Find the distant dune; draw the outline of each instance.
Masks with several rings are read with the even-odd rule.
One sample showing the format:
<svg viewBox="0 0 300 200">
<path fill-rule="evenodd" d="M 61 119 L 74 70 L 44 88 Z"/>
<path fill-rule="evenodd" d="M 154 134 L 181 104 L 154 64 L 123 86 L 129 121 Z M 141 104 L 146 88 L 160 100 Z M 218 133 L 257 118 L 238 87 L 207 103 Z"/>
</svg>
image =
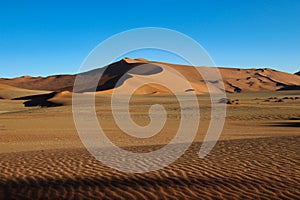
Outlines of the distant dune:
<svg viewBox="0 0 300 200">
<path fill-rule="evenodd" d="M 52 91 L 34 90 L 32 90 L 15 87 L 10 85 L 2 84 L 0 82 L 0 99 L 13 99 L 22 97 L 26 96 L 39 95 L 46 94 Z"/>
<path fill-rule="evenodd" d="M 169 84 L 176 85 L 176 89 L 175 93 L 187 93 L 193 91 L 199 94 L 208 92 L 205 81 L 198 73 L 194 67 L 189 66 L 149 61 L 142 58 L 134 59 L 126 58 L 102 68 L 97 69 L 80 74 L 87 80 L 86 84 L 82 86 L 81 92 L 92 92 L 96 91 L 103 94 L 112 93 L 113 89 L 117 88 L 119 93 L 127 93 L 127 91 L 138 83 L 145 80 L 153 82 L 153 84 L 144 85 L 134 92 L 138 94 L 168 94 L 172 92 L 159 84 L 163 80 Z M 251 68 L 253 69 L 219 68 L 221 74 L 223 79 L 226 91 L 232 93 L 236 92 L 263 91 L 272 91 L 299 88 L 300 84 L 300 79 L 299 72 L 296 74 L 291 74 L 274 70 L 269 68 L 259 69 Z M 0 84 L 30 90 L 42 90 L 59 92 L 68 91 L 73 91 L 73 84 L 77 75 L 56 75 L 47 77 L 34 77 L 26 76 L 9 79 L 0 78 Z M 104 73 L 96 88 L 89 88 L 87 85 L 99 78 L 99 73 Z M 212 68 L 206 67 L 199 67 L 203 70 L 212 70 Z M 221 80 L 206 80 L 217 84 Z M 116 86 L 117 81 L 123 76 L 120 85 Z M 183 77 L 175 73 L 174 70 L 178 71 Z M 192 87 L 185 87 L 188 83 Z M 138 68 L 134 67 L 142 66 Z"/>
<path fill-rule="evenodd" d="M 300 76 L 300 71 L 296 72 L 295 74 Z"/>
</svg>

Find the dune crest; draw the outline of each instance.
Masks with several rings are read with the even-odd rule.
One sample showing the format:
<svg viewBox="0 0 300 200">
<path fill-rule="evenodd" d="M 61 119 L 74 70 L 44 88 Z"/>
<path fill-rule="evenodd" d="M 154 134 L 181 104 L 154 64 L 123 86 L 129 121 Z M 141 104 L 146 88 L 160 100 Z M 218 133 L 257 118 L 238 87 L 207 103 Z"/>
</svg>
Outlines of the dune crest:
<svg viewBox="0 0 300 200">
<path fill-rule="evenodd" d="M 150 62 L 146 59 L 142 58 L 138 58 L 134 59 L 129 58 L 125 57 L 127 58 L 121 59 L 123 60 L 127 63 L 129 64 L 132 63 L 148 63 Z"/>
</svg>

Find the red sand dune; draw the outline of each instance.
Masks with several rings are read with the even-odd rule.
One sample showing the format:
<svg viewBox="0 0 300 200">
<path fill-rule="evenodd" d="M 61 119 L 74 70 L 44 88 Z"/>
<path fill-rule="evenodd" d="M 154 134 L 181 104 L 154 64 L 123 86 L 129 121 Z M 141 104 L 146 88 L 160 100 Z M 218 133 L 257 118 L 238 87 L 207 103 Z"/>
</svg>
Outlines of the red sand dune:
<svg viewBox="0 0 300 200">
<path fill-rule="evenodd" d="M 87 72 L 81 74 L 89 81 L 94 81 L 99 77 L 99 73 L 104 73 L 96 88 L 90 88 L 83 86 L 81 92 L 98 91 L 101 93 L 111 93 L 120 77 L 125 76 L 123 81 L 119 88 L 124 94 L 128 88 L 133 86 L 138 82 L 146 79 L 158 84 L 163 79 L 171 81 L 170 84 L 176 84 L 179 86 L 175 93 L 185 93 L 193 90 L 197 93 L 206 93 L 207 90 L 205 82 L 199 73 L 191 66 L 180 65 L 158 62 L 153 62 L 142 58 L 136 59 L 126 58 L 102 68 L 97 69 Z M 229 92 L 268 91 L 273 91 L 287 89 L 299 88 L 300 84 L 300 77 L 295 74 L 291 74 L 274 70 L 268 68 L 260 69 L 247 69 L 225 68 L 219 68 L 221 74 L 223 79 L 226 91 Z M 65 91 L 73 91 L 73 84 L 77 75 L 56 75 L 47 77 L 34 77 L 26 76 L 9 79 L 0 79 L 0 84 L 10 85 L 15 87 L 33 90 L 44 90 L 60 92 Z M 140 88 L 135 93 L 146 94 L 164 94 L 171 92 L 167 89 L 157 84 L 149 84 Z M 166 66 L 176 70 L 184 76 L 184 79 L 166 68 Z M 181 81 L 184 81 L 192 86 L 192 88 L 181 87 Z M 204 70 L 211 70 L 212 68 L 201 67 Z M 143 64 L 142 68 L 134 68 Z M 127 71 L 134 69 L 129 73 Z"/>
</svg>

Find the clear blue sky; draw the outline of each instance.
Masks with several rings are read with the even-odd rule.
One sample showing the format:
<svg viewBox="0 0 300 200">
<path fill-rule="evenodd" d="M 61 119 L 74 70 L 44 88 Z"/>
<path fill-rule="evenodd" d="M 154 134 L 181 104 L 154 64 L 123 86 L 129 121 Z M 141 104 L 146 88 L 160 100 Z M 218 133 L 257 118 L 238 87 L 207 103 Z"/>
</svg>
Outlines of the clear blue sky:
<svg viewBox="0 0 300 200">
<path fill-rule="evenodd" d="M 208 51 L 217 65 L 222 66 L 230 66 L 250 68 L 255 67 L 268 67 L 293 73 L 300 70 L 300 0 L 284 0 L 280 1 L 274 0 L 258 0 L 216 1 L 210 0 L 200 1 L 144 1 L 106 1 L 55 1 L 20 1 L 11 0 L 0 2 L 0 77 L 12 77 L 24 75 L 45 75 L 65 73 L 76 73 L 84 59 L 93 48 L 102 41 L 112 35 L 129 29 L 141 27 L 163 27 L 179 31 L 195 39 Z M 157 59 L 162 60 L 164 56 L 158 55 Z M 155 55 L 151 54 L 150 59 L 156 59 Z"/>
</svg>

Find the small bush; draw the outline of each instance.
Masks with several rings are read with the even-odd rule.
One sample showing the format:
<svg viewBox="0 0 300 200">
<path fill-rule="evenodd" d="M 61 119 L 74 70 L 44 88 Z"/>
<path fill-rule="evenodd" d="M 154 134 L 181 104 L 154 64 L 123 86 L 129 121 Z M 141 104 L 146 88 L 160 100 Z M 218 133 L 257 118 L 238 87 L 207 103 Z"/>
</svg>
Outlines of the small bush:
<svg viewBox="0 0 300 200">
<path fill-rule="evenodd" d="M 279 99 L 274 102 L 285 102 L 281 99 Z"/>
<path fill-rule="evenodd" d="M 232 100 L 225 98 L 220 99 L 218 102 L 221 103 L 231 104 L 234 102 Z"/>
<path fill-rule="evenodd" d="M 231 104 L 234 103 L 230 100 L 229 100 L 225 103 L 227 104 Z"/>
</svg>

